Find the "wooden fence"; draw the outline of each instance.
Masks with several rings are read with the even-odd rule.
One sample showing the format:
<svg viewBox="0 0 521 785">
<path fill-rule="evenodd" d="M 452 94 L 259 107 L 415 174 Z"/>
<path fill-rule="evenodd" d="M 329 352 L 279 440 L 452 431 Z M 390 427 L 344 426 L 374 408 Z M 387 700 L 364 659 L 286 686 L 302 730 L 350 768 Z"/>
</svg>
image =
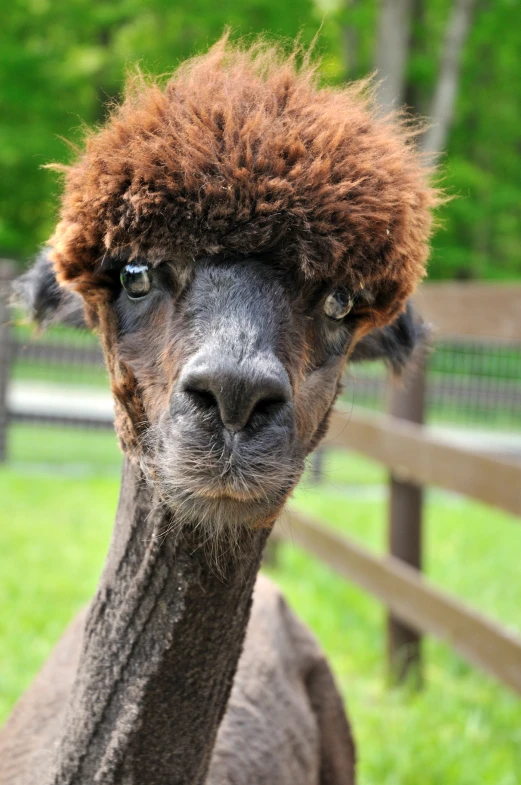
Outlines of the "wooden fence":
<svg viewBox="0 0 521 785">
<path fill-rule="evenodd" d="M 488 454 L 482 449 L 470 449 L 438 435 L 423 424 L 426 383 L 425 363 L 421 357 L 416 370 L 403 389 L 395 389 L 391 395 L 388 414 L 379 414 L 354 408 L 347 411 L 336 408 L 324 444 L 356 451 L 383 464 L 389 468 L 388 555 L 383 558 L 376 556 L 351 539 L 328 529 L 326 522 L 317 521 L 290 507 L 290 531 L 278 526 L 276 536 L 300 545 L 340 574 L 364 588 L 383 602 L 388 610 L 388 654 L 390 675 L 399 681 L 412 672 L 421 679 L 421 635 L 428 632 L 445 640 L 470 661 L 484 669 L 521 694 L 521 638 L 430 583 L 421 573 L 423 488 L 431 485 L 450 490 L 521 516 L 521 460 Z M 417 308 L 439 335 L 490 339 L 521 344 L 521 287 L 493 286 L 474 284 L 431 284 L 423 287 L 417 297 Z"/>
<path fill-rule="evenodd" d="M 104 369 L 103 352 L 95 340 L 85 344 L 85 334 L 78 333 L 78 343 L 68 338 L 69 342 L 49 340 L 45 334 L 37 339 L 18 336 L 12 322 L 12 313 L 9 305 L 11 285 L 16 273 L 16 267 L 10 260 L 0 259 L 0 463 L 7 459 L 7 435 L 10 424 L 20 422 L 33 422 L 41 424 L 74 426 L 91 429 L 113 429 L 113 412 L 108 386 L 104 395 L 93 389 L 83 391 L 83 401 L 78 401 L 74 385 L 77 372 Z M 31 395 L 18 406 L 10 406 L 8 388 L 13 387 L 12 376 L 14 364 L 18 361 L 42 367 L 66 367 L 71 373 L 72 390 L 62 393 L 51 406 L 52 393 L 40 389 L 37 384 Z M 60 383 L 53 386 L 59 393 Z M 75 394 L 73 399 L 70 394 L 74 389 Z"/>
<path fill-rule="evenodd" d="M 291 523 L 289 531 L 277 526 L 276 536 L 296 542 L 342 575 L 378 597 L 388 608 L 389 665 L 391 674 L 398 680 L 411 672 L 421 674 L 421 635 L 428 632 L 445 640 L 467 658 L 521 694 L 521 639 L 428 582 L 421 573 L 423 488 L 432 485 L 456 492 L 521 516 L 521 460 L 491 454 L 482 449 L 470 449 L 448 440 L 423 425 L 427 384 L 425 358 L 420 358 L 416 372 L 403 387 L 392 390 L 386 415 L 357 409 L 335 409 L 325 444 L 359 452 L 388 466 L 390 489 L 388 532 L 389 552 L 385 559 L 374 555 L 352 540 L 329 529 L 326 522 L 316 521 L 290 507 Z M 521 287 L 450 283 L 425 285 L 417 295 L 417 308 L 440 336 L 493 340 L 500 343 L 521 344 Z M 0 295 L 0 461 L 5 454 L 5 438 L 8 422 L 18 418 L 7 407 L 6 391 L 10 365 L 15 354 L 23 351 L 23 358 L 68 364 L 100 365 L 100 349 L 41 343 L 19 345 L 10 340 L 6 301 Z M 47 420 L 110 427 L 111 415 L 80 420 L 58 414 Z M 12 274 L 12 267 L 0 264 L 0 290 Z"/>
</svg>

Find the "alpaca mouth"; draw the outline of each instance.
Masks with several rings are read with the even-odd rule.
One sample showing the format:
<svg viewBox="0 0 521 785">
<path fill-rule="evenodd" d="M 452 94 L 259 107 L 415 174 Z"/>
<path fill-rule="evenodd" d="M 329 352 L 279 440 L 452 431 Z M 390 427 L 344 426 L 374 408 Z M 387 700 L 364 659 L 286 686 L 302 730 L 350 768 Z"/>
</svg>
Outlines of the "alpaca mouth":
<svg viewBox="0 0 521 785">
<path fill-rule="evenodd" d="M 294 484 L 294 474 L 288 475 L 280 471 L 276 477 L 257 473 L 250 477 L 242 473 L 237 475 L 229 471 L 225 477 L 206 468 L 205 471 L 195 472 L 184 476 L 183 484 L 176 487 L 167 481 L 171 494 L 171 498 L 196 500 L 200 505 L 206 505 L 208 509 L 226 506 L 232 507 L 237 510 L 244 509 L 265 509 L 280 502 L 281 497 L 285 497 Z"/>
<path fill-rule="evenodd" d="M 199 492 L 200 496 L 209 500 L 222 501 L 230 500 L 240 502 L 253 502 L 262 501 L 258 493 L 252 490 L 250 491 L 246 489 L 239 490 L 228 487 L 220 488 L 210 488 L 206 489 L 202 488 Z"/>
<path fill-rule="evenodd" d="M 296 440 L 291 428 L 267 429 L 255 437 L 229 440 L 224 437 L 222 431 L 210 420 L 199 422 L 191 417 L 164 418 L 153 435 L 154 448 L 148 455 L 148 469 L 159 482 L 162 498 L 175 514 L 178 520 L 204 520 L 218 529 L 268 519 L 274 510 L 279 509 L 297 482 L 303 470 L 304 456 L 300 443 Z"/>
<path fill-rule="evenodd" d="M 280 463 L 273 462 L 269 472 L 265 466 L 263 471 L 253 469 L 248 473 L 244 464 L 238 472 L 228 470 L 223 474 L 223 464 L 203 461 L 190 465 L 178 453 L 170 452 L 155 464 L 155 475 L 158 479 L 164 501 L 172 510 L 180 522 L 205 521 L 205 525 L 215 529 L 215 533 L 239 526 L 271 520 L 273 512 L 280 509 L 296 483 L 300 473 L 297 466 L 286 466 L 284 471 Z"/>
</svg>

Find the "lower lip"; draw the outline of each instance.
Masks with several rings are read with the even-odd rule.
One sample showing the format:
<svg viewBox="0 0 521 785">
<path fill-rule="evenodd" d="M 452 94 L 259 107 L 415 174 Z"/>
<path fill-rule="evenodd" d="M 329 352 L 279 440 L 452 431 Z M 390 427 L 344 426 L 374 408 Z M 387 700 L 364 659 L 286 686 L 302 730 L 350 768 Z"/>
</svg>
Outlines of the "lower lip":
<svg viewBox="0 0 521 785">
<path fill-rule="evenodd" d="M 208 493 L 206 492 L 201 492 L 200 495 L 205 498 L 215 501 L 224 501 L 247 502 L 253 502 L 258 501 L 255 497 L 244 495 L 231 493 L 221 492 Z"/>
</svg>

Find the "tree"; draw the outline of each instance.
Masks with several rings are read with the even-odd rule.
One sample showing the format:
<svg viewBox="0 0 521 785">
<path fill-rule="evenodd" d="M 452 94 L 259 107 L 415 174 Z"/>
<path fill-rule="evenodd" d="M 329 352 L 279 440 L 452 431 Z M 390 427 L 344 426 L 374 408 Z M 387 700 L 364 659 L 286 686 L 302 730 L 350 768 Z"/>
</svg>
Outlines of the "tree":
<svg viewBox="0 0 521 785">
<path fill-rule="evenodd" d="M 521 42 L 521 6 L 508 0 L 440 0 L 435 4 L 423 0 L 383 0 L 373 4 L 373 30 L 367 25 L 361 32 L 356 15 L 340 8 L 338 18 L 345 26 L 357 28 L 359 57 L 358 72 L 369 70 L 374 63 L 385 80 L 378 86 L 377 95 L 384 111 L 403 102 L 411 112 L 424 118 L 430 125 L 422 140 L 425 150 L 436 156 L 443 151 L 440 161 L 444 187 L 456 198 L 441 211 L 442 227 L 435 237 L 430 272 L 431 277 L 479 277 L 510 278 L 521 275 L 521 182 L 517 173 L 519 168 L 519 128 L 521 121 L 521 97 L 515 77 Z M 367 55 L 368 50 L 376 53 L 372 61 Z"/>
<path fill-rule="evenodd" d="M 114 0 L 108 3 L 97 0 L 14 0 L 0 10 L 0 104 L 4 121 L 0 128 L 0 254 L 25 258 L 51 233 L 59 188 L 54 175 L 40 167 L 47 161 L 66 161 L 71 154 L 60 136 L 75 142 L 82 138 L 82 124 L 93 125 L 103 119 L 107 102 L 121 94 L 126 69 L 138 60 L 144 70 L 157 74 L 170 72 L 180 60 L 203 49 L 218 38 L 227 24 L 238 34 L 262 32 L 310 42 L 321 26 L 316 52 L 321 58 L 323 79 L 331 84 L 367 75 L 377 66 L 389 76 L 377 89 L 381 105 L 405 103 L 415 115 L 435 119 L 423 141 L 429 150 L 445 149 L 441 159 L 444 185 L 455 198 L 441 213 L 443 228 L 435 235 L 430 277 L 478 276 L 510 278 L 521 275 L 521 182 L 519 176 L 519 129 L 521 125 L 521 93 L 518 88 L 518 53 L 521 49 L 521 4 L 506 0 L 303 0 L 296 5 L 275 0 L 221 0 Z"/>
<path fill-rule="evenodd" d="M 9 120 L 0 130 L 0 253 L 21 258 L 33 252 L 50 234 L 55 218 L 55 195 L 58 189 L 54 175 L 40 166 L 51 161 L 67 161 L 71 154 L 62 138 L 76 142 L 81 139 L 83 124 L 92 125 L 103 119 L 107 103 L 121 93 L 127 68 L 138 61 L 144 70 L 155 74 L 168 73 L 182 60 L 217 40 L 227 25 L 231 25 L 235 35 L 269 31 L 273 34 L 293 39 L 300 35 L 304 43 L 310 43 L 317 29 L 312 0 L 301 0 L 298 11 L 273 0 L 257 0 L 244 4 L 238 0 L 181 0 L 175 3 L 170 0 L 57 0 L 36 3 L 30 0 L 16 0 L 2 7 L 0 19 L 2 38 L 0 49 L 0 104 L 3 117 Z"/>
</svg>

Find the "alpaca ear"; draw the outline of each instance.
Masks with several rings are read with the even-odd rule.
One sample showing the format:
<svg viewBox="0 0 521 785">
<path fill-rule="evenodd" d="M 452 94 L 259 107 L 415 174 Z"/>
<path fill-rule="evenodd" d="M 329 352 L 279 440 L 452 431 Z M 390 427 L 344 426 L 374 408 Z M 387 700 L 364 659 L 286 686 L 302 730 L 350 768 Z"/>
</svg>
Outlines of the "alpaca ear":
<svg viewBox="0 0 521 785">
<path fill-rule="evenodd" d="M 45 328 L 52 324 L 64 324 L 72 327 L 86 329 L 86 325 L 83 302 L 79 295 L 60 286 L 57 282 L 50 256 L 51 248 L 46 248 L 41 251 L 33 265 L 21 276 L 13 282 L 13 305 L 21 307 L 39 327 Z"/>
<path fill-rule="evenodd" d="M 383 359 L 396 376 L 401 374 L 411 359 L 416 348 L 421 345 L 426 343 L 430 332 L 428 327 L 421 319 L 408 301 L 406 310 L 388 325 L 382 328 L 377 328 L 366 335 L 357 343 L 350 357 L 350 362 L 359 362 Z"/>
</svg>

